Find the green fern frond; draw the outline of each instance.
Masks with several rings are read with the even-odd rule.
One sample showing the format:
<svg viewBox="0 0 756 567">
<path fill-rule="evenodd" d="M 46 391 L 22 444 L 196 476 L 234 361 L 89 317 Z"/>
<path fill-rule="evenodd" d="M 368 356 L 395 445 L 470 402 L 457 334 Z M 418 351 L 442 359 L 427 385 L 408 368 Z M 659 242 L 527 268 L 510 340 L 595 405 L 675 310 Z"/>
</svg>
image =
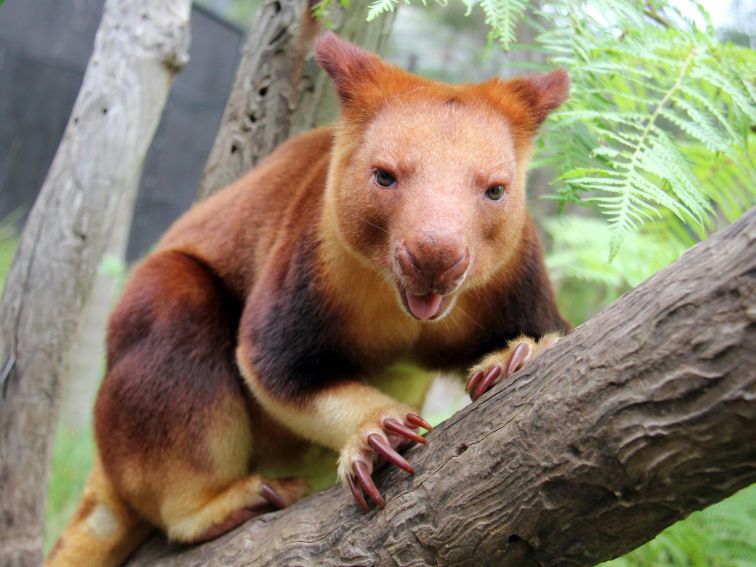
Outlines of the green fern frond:
<svg viewBox="0 0 756 567">
<path fill-rule="evenodd" d="M 592 183 L 582 180 L 587 187 L 614 196 L 592 199 L 605 211 L 611 225 L 610 259 L 614 257 L 627 233 L 635 230 L 648 219 L 653 217 L 655 212 L 650 203 L 666 206 L 680 216 L 686 213 L 688 217 L 701 218 L 706 211 L 705 207 L 697 197 L 683 160 L 656 125 L 664 107 L 676 92 L 688 72 L 695 55 L 692 50 L 681 66 L 677 76 L 652 113 L 646 118 L 639 135 L 629 140 L 620 138 L 614 132 L 609 136 L 615 144 L 620 141 L 614 155 L 617 162 L 607 174 L 611 179 L 611 183 L 604 177 L 596 177 Z M 638 128 L 638 116 L 627 117 L 624 113 L 608 112 L 592 118 L 619 126 Z M 671 198 L 652 181 L 653 177 L 667 181 L 681 199 L 679 203 Z M 583 116 L 588 118 L 594 113 L 583 111 Z M 627 152 L 625 160 L 621 158 L 623 150 Z M 653 176 L 650 180 L 647 174 Z"/>
<path fill-rule="evenodd" d="M 681 88 L 682 93 L 687 99 L 691 99 L 701 108 L 703 112 L 708 114 L 715 122 L 714 129 L 723 129 L 730 140 L 736 140 L 738 136 L 727 118 L 723 113 L 722 104 L 715 102 L 711 97 L 706 96 L 696 89 L 683 85 Z"/>
<path fill-rule="evenodd" d="M 738 111 L 742 113 L 752 122 L 756 122 L 756 106 L 752 97 L 752 92 L 746 91 L 742 82 L 734 80 L 718 70 L 714 67 L 707 66 L 699 68 L 693 70 L 693 78 L 699 79 L 708 83 L 718 90 L 728 95 L 732 101 L 733 105 Z"/>
<path fill-rule="evenodd" d="M 516 30 L 517 26 L 523 18 L 528 4 L 528 0 L 479 0 L 479 3 L 485 15 L 485 22 L 490 26 L 494 38 L 500 41 L 501 45 L 506 51 L 516 41 Z"/>
<path fill-rule="evenodd" d="M 383 14 L 394 11 L 400 0 L 372 0 L 368 8 L 367 21 L 371 21 Z"/>
<path fill-rule="evenodd" d="M 553 48 L 553 54 L 571 69 L 576 86 L 569 107 L 555 116 L 548 134 L 552 153 L 565 156 L 561 163 L 561 182 L 569 188 L 559 192 L 561 197 L 595 204 L 602 210 L 611 227 L 610 258 L 614 257 L 628 234 L 669 211 L 682 223 L 704 228 L 717 201 L 703 188 L 702 178 L 695 173 L 681 147 L 681 142 L 694 142 L 712 154 L 733 160 L 744 144 L 741 134 L 756 110 L 752 93 L 740 78 L 746 66 L 735 57 L 728 57 L 727 64 L 721 59 L 722 50 L 700 34 L 658 29 L 626 32 L 620 43 L 612 30 L 601 30 L 594 21 L 595 37 L 584 32 L 590 26 L 591 15 L 569 13 L 566 17 L 572 24 L 539 36 L 539 41 Z M 584 126 L 593 149 L 588 152 L 568 148 L 574 142 L 571 135 L 578 123 Z M 591 172 L 576 176 L 564 175 L 575 168 Z M 571 43 L 573 52 L 565 55 L 565 46 Z M 736 72 L 731 69 L 734 60 L 740 65 Z M 623 3 L 623 13 L 630 9 Z"/>
<path fill-rule="evenodd" d="M 661 111 L 661 117 L 666 119 L 688 135 L 691 138 L 700 142 L 711 151 L 725 153 L 729 155 L 733 155 L 733 151 L 729 144 L 727 139 L 718 132 L 711 124 L 708 117 L 684 101 L 680 100 L 674 105 L 681 108 L 688 116 L 682 115 L 668 108 Z"/>
</svg>

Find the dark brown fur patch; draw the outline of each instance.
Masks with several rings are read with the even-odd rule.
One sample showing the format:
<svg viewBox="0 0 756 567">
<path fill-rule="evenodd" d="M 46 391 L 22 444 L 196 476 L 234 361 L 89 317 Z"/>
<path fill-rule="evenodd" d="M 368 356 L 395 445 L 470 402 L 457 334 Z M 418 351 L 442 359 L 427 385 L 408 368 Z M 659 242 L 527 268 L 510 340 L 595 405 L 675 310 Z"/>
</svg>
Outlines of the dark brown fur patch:
<svg viewBox="0 0 756 567">
<path fill-rule="evenodd" d="M 241 327 L 240 338 L 250 352 L 261 383 L 273 394 L 283 399 L 302 401 L 314 392 L 357 375 L 361 365 L 339 333 L 343 326 L 338 315 L 329 305 L 328 297 L 320 290 L 316 251 L 317 240 L 310 235 L 299 243 L 291 257 L 277 263 L 277 276 L 270 272 L 253 293 Z"/>
</svg>

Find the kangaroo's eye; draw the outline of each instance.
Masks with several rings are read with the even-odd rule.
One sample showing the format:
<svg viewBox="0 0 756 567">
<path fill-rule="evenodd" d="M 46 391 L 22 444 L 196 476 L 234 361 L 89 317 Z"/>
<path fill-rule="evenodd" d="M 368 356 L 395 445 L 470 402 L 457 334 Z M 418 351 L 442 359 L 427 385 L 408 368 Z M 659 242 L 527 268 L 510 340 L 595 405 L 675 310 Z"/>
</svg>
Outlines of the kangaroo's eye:
<svg viewBox="0 0 756 567">
<path fill-rule="evenodd" d="M 387 188 L 391 188 L 395 186 L 396 180 L 393 175 L 382 169 L 376 169 L 374 173 L 374 180 L 379 186 Z"/>
<path fill-rule="evenodd" d="M 504 195 L 505 191 L 505 187 L 502 185 L 496 185 L 487 189 L 485 193 L 487 198 L 493 201 L 499 201 Z"/>
</svg>

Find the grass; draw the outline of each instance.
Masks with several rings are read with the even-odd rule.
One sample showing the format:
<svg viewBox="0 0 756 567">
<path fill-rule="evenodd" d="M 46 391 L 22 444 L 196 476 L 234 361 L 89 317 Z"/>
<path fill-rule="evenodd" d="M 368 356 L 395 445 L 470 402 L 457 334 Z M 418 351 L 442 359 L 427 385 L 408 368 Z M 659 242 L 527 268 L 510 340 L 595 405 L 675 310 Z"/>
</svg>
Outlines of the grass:
<svg viewBox="0 0 756 567">
<path fill-rule="evenodd" d="M 653 540 L 620 558 L 601 564 L 602 567 L 753 567 L 756 563 L 756 483 L 717 504 L 692 514 L 687 518 L 666 529 Z"/>
<path fill-rule="evenodd" d="M 18 240 L 14 233 L 6 226 L 0 223 L 0 292 L 2 291 L 6 277 L 8 273 L 18 245 Z"/>
<path fill-rule="evenodd" d="M 44 541 L 45 553 L 49 550 L 73 514 L 79 499 L 92 463 L 94 452 L 94 441 L 91 427 L 78 430 L 59 427 L 55 437 L 48 489 L 48 505 L 44 531 Z"/>
</svg>

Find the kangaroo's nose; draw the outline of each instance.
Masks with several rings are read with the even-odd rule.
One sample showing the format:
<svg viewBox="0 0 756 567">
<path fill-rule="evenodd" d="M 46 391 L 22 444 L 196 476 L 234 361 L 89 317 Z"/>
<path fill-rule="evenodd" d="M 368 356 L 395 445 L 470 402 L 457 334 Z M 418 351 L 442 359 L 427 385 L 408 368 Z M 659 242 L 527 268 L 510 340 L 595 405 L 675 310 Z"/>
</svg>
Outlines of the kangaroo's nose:
<svg viewBox="0 0 756 567">
<path fill-rule="evenodd" d="M 398 248 L 396 253 L 399 266 L 411 291 L 423 293 L 431 291 L 441 294 L 448 293 L 456 287 L 469 266 L 470 256 L 468 249 L 462 242 L 451 236 L 424 234 L 422 238 L 407 240 Z"/>
</svg>

